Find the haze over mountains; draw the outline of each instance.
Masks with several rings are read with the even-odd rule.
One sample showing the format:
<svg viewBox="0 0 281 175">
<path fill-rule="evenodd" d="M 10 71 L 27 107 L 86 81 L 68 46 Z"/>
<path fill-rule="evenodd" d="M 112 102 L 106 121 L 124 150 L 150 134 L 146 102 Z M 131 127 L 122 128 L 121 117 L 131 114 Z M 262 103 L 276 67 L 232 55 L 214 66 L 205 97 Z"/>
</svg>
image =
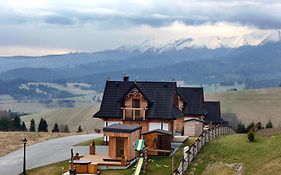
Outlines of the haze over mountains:
<svg viewBox="0 0 281 175">
<path fill-rule="evenodd" d="M 252 33 L 247 35 L 231 37 L 222 37 L 192 38 L 188 37 L 169 42 L 161 43 L 147 40 L 139 44 L 122 46 L 114 50 L 109 50 L 92 53 L 70 53 L 62 55 L 53 55 L 38 57 L 0 57 L 0 77 L 2 84 L 19 79 L 28 82 L 81 82 L 93 84 L 93 89 L 101 91 L 107 78 L 120 80 L 124 73 L 128 74 L 132 80 L 182 80 L 189 84 L 202 84 L 223 83 L 221 82 L 232 83 L 237 82 L 245 84 L 247 88 L 254 88 L 279 86 L 281 81 L 281 30 L 275 30 L 270 32 L 266 32 Z"/>
</svg>

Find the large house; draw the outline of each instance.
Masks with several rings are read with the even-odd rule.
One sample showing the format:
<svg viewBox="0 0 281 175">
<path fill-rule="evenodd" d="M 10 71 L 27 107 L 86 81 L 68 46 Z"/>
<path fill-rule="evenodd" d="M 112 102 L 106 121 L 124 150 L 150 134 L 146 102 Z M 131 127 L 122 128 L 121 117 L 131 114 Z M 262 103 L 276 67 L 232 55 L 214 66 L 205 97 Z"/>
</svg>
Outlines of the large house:
<svg viewBox="0 0 281 175">
<path fill-rule="evenodd" d="M 205 124 L 218 124 L 223 122 L 220 116 L 220 113 L 214 113 L 213 102 L 205 102 L 203 88 L 201 87 L 177 87 L 176 82 L 163 82 L 141 81 L 130 81 L 128 76 L 124 76 L 123 81 L 107 81 L 105 87 L 104 93 L 100 109 L 93 117 L 104 119 L 104 127 L 108 127 L 114 124 L 135 125 L 141 126 L 141 134 L 145 135 L 153 133 L 159 133 L 167 135 L 167 139 L 171 132 L 174 135 L 181 135 L 196 136 L 201 134 Z M 105 141 L 109 142 L 109 137 L 105 136 Z M 211 122 L 214 118 L 220 120 Z M 219 108 L 219 103 L 215 106 Z"/>
<path fill-rule="evenodd" d="M 99 111 L 93 116 L 95 117 L 103 119 L 105 127 L 116 123 L 135 125 L 142 125 L 142 133 L 148 131 L 159 129 L 173 132 L 179 130 L 179 122 L 183 120 L 182 110 L 183 108 L 183 102 L 177 92 L 176 82 L 163 82 L 129 81 L 128 77 L 124 77 L 124 81 L 107 81 L 106 84 L 101 106 Z"/>
</svg>

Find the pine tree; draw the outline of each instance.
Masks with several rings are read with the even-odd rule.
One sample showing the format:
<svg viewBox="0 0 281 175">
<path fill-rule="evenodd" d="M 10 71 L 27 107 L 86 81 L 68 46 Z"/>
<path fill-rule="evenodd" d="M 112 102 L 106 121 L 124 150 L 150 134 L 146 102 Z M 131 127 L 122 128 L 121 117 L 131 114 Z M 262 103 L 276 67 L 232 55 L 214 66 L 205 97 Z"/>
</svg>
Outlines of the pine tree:
<svg viewBox="0 0 281 175">
<path fill-rule="evenodd" d="M 21 120 L 19 116 L 15 116 L 13 120 L 13 124 L 15 132 L 16 131 L 21 131 Z"/>
<path fill-rule="evenodd" d="M 56 122 L 52 131 L 53 132 L 60 132 L 59 127 L 57 122 Z"/>
<path fill-rule="evenodd" d="M 43 128 L 42 128 L 44 132 L 48 132 L 48 125 L 46 120 L 44 118 L 43 120 Z"/>
<path fill-rule="evenodd" d="M 24 121 L 23 120 L 21 127 L 21 131 L 27 131 L 27 129 Z"/>
<path fill-rule="evenodd" d="M 35 123 L 34 119 L 31 119 L 30 123 L 30 127 L 29 131 L 31 132 L 35 132 L 36 131 L 35 128 Z"/>
<path fill-rule="evenodd" d="M 65 133 L 69 133 L 70 132 L 69 129 L 68 125 L 65 125 L 64 127 L 64 131 Z"/>
<path fill-rule="evenodd" d="M 77 133 L 83 132 L 83 130 L 80 124 L 77 131 Z"/>
<path fill-rule="evenodd" d="M 273 128 L 273 125 L 270 119 L 266 124 L 266 128 Z"/>
<path fill-rule="evenodd" d="M 43 125 L 44 121 L 44 120 L 45 119 L 41 118 L 38 126 L 38 132 L 43 132 L 44 131 L 43 129 L 44 125 L 43 127 L 44 123 Z"/>
</svg>

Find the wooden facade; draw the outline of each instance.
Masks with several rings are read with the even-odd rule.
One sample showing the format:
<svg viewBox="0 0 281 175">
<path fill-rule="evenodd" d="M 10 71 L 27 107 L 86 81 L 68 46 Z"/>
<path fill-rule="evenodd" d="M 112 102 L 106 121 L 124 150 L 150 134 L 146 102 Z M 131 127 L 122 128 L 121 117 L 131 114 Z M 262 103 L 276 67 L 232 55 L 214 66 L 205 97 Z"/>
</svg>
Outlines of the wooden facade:
<svg viewBox="0 0 281 175">
<path fill-rule="evenodd" d="M 202 120 L 196 119 L 189 119 L 184 121 L 184 135 L 187 136 L 193 136 L 198 137 L 203 131 L 204 126 L 204 122 Z"/>
<path fill-rule="evenodd" d="M 139 129 L 128 131 L 118 130 L 118 128 L 114 131 L 110 131 L 104 130 L 104 136 L 110 137 L 109 138 L 109 157 L 113 159 L 120 159 L 124 156 L 129 161 L 136 158 L 136 153 L 134 149 L 134 143 L 140 138 L 141 130 L 140 126 Z M 117 123 L 116 126 L 118 125 Z"/>
<path fill-rule="evenodd" d="M 154 130 L 152 131 L 146 132 L 142 134 L 145 141 L 145 143 L 148 149 L 148 155 L 155 155 L 153 156 L 162 155 L 169 155 L 170 151 L 171 151 L 172 133 L 173 132 L 169 132 L 161 130 Z"/>
</svg>

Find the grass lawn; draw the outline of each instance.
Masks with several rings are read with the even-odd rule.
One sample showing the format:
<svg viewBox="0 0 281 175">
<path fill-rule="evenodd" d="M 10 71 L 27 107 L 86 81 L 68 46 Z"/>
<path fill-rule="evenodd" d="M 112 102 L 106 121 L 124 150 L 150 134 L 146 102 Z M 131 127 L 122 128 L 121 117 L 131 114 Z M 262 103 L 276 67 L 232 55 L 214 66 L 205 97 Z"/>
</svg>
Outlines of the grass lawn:
<svg viewBox="0 0 281 175">
<path fill-rule="evenodd" d="M 172 158 L 169 156 L 157 156 L 153 157 L 148 157 L 149 161 L 147 165 L 146 174 L 153 175 L 170 175 L 172 172 Z M 108 170 L 102 171 L 101 175 L 130 175 L 132 174 L 134 165 L 129 168 L 125 170 Z M 192 140 L 188 140 L 184 143 L 183 143 L 179 149 L 174 155 L 174 161 L 175 161 L 178 166 L 179 164 L 179 160 L 183 158 L 183 149 L 185 146 L 190 145 L 194 142 L 193 138 Z"/>
<path fill-rule="evenodd" d="M 256 141 L 252 143 L 247 140 L 247 134 L 242 134 L 222 136 L 218 138 L 213 140 L 204 147 L 196 157 L 189 168 L 187 174 L 193 174 L 197 175 L 201 174 L 208 175 L 227 175 L 236 174 L 234 170 L 225 166 L 225 164 L 236 163 L 242 163 L 245 175 L 264 175 L 268 174 L 275 175 L 279 175 L 281 170 L 281 134 L 275 134 L 271 136 L 260 136 L 263 134 L 258 134 Z"/>
<path fill-rule="evenodd" d="M 45 166 L 32 169 L 27 171 L 27 175 L 61 175 L 62 173 L 62 169 L 65 173 L 67 169 L 68 171 L 68 161 L 63 161 L 61 162 L 60 162 L 52 164 Z"/>
<path fill-rule="evenodd" d="M 158 174 L 165 175 L 170 175 L 172 172 L 172 165 L 171 160 L 172 160 L 170 156 L 164 156 L 162 157 L 149 157 L 150 161 L 148 163 L 146 174 L 153 175 L 160 175 Z M 62 168 L 64 168 L 64 170 L 68 170 L 68 161 L 64 161 L 57 163 L 29 170 L 28 170 L 27 174 L 30 175 L 61 175 Z M 127 169 L 123 170 L 108 170 L 102 171 L 101 175 L 131 175 L 133 172 L 134 165 L 133 165 Z M 183 156 L 183 147 L 192 144 L 194 140 L 191 139 L 182 144 L 180 148 L 174 155 L 174 159 L 178 166 L 180 160 Z M 92 143 L 89 140 L 88 143 Z"/>
<path fill-rule="evenodd" d="M 92 144 L 93 140 L 94 140 L 96 146 L 103 145 L 103 137 L 101 137 L 99 138 L 93 139 L 79 143 L 74 146 L 90 146 Z"/>
</svg>

